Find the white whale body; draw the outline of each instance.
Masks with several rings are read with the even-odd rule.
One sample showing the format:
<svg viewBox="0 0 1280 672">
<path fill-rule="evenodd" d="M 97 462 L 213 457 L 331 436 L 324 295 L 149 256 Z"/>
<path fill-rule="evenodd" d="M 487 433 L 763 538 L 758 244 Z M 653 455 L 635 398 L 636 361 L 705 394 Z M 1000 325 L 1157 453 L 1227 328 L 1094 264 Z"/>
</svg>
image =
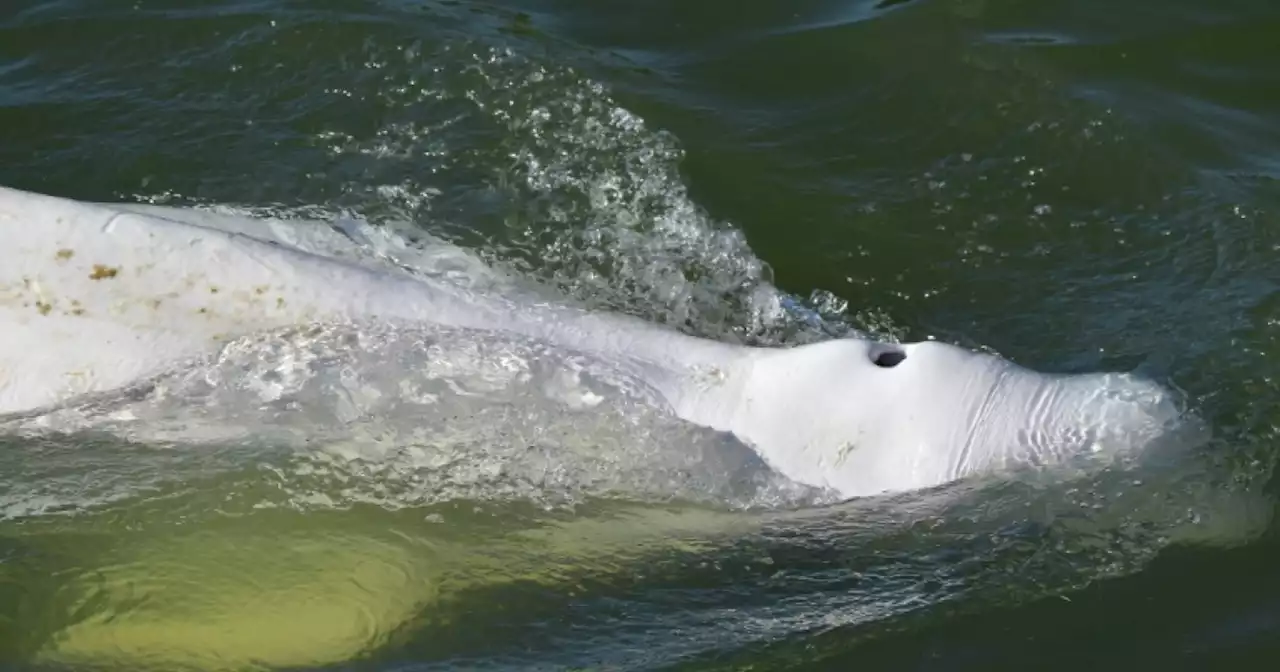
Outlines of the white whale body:
<svg viewBox="0 0 1280 672">
<path fill-rule="evenodd" d="M 693 337 L 636 318 L 578 308 L 404 272 L 329 253 L 306 243 L 308 227 L 184 209 L 90 203 L 0 188 L 0 415 L 39 413 L 90 394 L 108 392 L 146 380 L 186 360 L 213 354 L 228 340 L 271 329 L 334 320 L 384 320 L 511 332 L 618 362 L 647 383 L 676 415 L 690 422 L 731 433 L 755 449 L 771 467 L 795 481 L 854 497 L 929 487 L 973 475 L 1024 465 L 1050 464 L 1080 454 L 1123 451 L 1147 444 L 1179 423 L 1179 411 L 1168 389 L 1129 374 L 1045 375 L 996 357 L 933 341 L 900 344 L 845 338 L 791 348 L 753 348 Z"/>
</svg>

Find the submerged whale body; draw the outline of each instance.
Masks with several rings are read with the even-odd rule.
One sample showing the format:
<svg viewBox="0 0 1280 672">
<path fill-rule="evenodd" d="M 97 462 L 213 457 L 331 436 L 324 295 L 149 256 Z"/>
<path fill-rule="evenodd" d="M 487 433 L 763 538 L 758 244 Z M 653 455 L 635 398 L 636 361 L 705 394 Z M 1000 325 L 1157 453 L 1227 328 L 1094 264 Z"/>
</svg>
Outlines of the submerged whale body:
<svg viewBox="0 0 1280 672">
<path fill-rule="evenodd" d="M 380 266 L 305 245 L 306 227 L 187 209 L 89 203 L 0 188 L 0 397 L 0 415 L 40 413 L 88 395 L 120 389 L 155 376 L 184 361 L 213 354 L 228 340 L 268 330 L 318 322 L 379 320 L 509 332 L 616 362 L 650 386 L 673 413 L 692 423 L 735 434 L 775 470 L 798 482 L 855 497 L 923 488 L 1018 466 L 1052 464 L 1080 455 L 1123 452 L 1147 444 L 1179 423 L 1179 412 L 1168 389 L 1130 374 L 1046 375 L 996 357 L 937 342 L 898 344 L 842 338 L 791 348 L 753 348 L 693 337 L 632 317 L 577 308 Z"/>
</svg>

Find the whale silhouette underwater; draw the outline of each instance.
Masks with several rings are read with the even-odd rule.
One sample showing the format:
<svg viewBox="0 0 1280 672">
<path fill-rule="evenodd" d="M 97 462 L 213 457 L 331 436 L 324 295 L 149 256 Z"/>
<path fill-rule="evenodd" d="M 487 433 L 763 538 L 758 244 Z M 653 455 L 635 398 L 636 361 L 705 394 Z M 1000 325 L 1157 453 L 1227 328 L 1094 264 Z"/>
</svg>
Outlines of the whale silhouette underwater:
<svg viewBox="0 0 1280 672">
<path fill-rule="evenodd" d="M 1175 393 L 1153 381 L 1131 373 L 1044 374 L 995 356 L 939 342 L 893 343 L 843 337 L 794 347 L 752 347 L 695 337 L 635 317 L 591 310 L 363 263 L 307 244 L 308 231 L 333 230 L 314 222 L 284 222 L 185 208 L 83 202 L 0 187 L 0 418 L 37 416 L 83 399 L 129 388 L 193 359 L 213 356 L 231 340 L 273 330 L 317 323 L 374 321 L 510 333 L 619 364 L 652 389 L 656 404 L 689 423 L 732 434 L 755 451 L 771 469 L 796 482 L 852 498 L 910 491 L 1028 466 L 1053 465 L 1092 455 L 1113 456 L 1137 451 L 1176 429 L 1184 420 Z M 161 630 L 133 642 L 134 649 L 214 646 L 213 630 Z M 63 640 L 61 653 L 92 657 L 124 646 L 120 630 Z M 286 664 L 317 662 L 282 654 L 279 636 L 265 650 L 242 654 Z M 337 661 L 366 645 L 361 642 L 322 653 Z M 353 639 L 346 632 L 323 636 L 336 643 Z M 405 597 L 399 587 L 384 593 Z M 407 617 L 407 605 L 394 618 Z"/>
</svg>

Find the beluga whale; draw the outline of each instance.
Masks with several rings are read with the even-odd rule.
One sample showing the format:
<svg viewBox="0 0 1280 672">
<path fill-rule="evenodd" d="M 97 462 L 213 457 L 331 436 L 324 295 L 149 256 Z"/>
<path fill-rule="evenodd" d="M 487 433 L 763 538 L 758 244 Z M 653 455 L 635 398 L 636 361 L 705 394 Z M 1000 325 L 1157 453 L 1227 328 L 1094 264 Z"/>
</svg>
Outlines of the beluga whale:
<svg viewBox="0 0 1280 672">
<path fill-rule="evenodd" d="M 0 418 L 39 414 L 84 398 L 130 388 L 189 360 L 214 355 L 231 340 L 271 330 L 332 321 L 388 321 L 511 333 L 618 363 L 646 383 L 669 412 L 691 423 L 734 435 L 784 477 L 849 498 L 909 491 L 1023 466 L 1051 465 L 1082 455 L 1123 453 L 1148 444 L 1177 425 L 1182 414 L 1173 392 L 1161 384 L 1131 373 L 1045 374 L 996 356 L 937 341 L 898 343 L 844 337 L 791 347 L 753 347 L 690 335 L 637 317 L 480 288 L 442 278 L 397 271 L 305 245 L 306 228 L 199 209 L 87 202 L 0 187 Z"/>
</svg>

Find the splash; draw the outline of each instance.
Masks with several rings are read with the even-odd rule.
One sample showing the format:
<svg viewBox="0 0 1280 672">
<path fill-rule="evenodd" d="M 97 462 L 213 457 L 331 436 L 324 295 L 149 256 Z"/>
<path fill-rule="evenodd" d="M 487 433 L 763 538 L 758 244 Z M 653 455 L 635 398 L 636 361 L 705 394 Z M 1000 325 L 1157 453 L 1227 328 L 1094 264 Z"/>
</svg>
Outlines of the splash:
<svg viewBox="0 0 1280 672">
<path fill-rule="evenodd" d="M 732 437 L 689 424 L 671 415 L 655 392 L 609 363 L 514 336 L 432 327 L 330 324 L 256 335 L 229 343 L 215 358 L 156 379 L 138 390 L 10 423 L 6 433 L 65 437 L 107 435 L 150 450 L 84 449 L 98 459 L 97 470 L 121 475 L 121 479 L 98 479 L 91 497 L 78 487 L 64 488 L 59 506 L 84 506 L 113 500 L 132 488 L 154 489 L 163 471 L 170 482 L 210 477 L 211 469 L 225 472 L 253 464 L 274 492 L 255 492 L 240 504 L 249 509 L 269 506 L 338 508 L 362 501 L 393 509 L 456 501 L 524 501 L 547 507 L 567 507 L 590 497 L 620 497 L 636 501 L 689 501 L 741 508 L 808 504 L 828 494 L 793 484 L 768 468 L 752 450 Z M 23 491 L 22 483 L 52 483 L 20 464 L 9 467 L 16 492 L 7 497 L 10 516 L 56 508 L 47 489 Z"/>
<path fill-rule="evenodd" d="M 684 153 L 673 135 L 654 128 L 614 100 L 605 87 L 568 67 L 537 63 L 506 49 L 449 44 L 428 55 L 416 47 L 370 52 L 367 65 L 378 74 L 365 85 L 390 108 L 389 120 L 372 132 L 325 131 L 317 138 L 337 160 L 357 162 L 378 173 L 408 164 L 425 168 L 418 177 L 373 185 L 365 181 L 345 185 L 354 208 L 367 216 L 415 221 L 437 232 L 473 242 L 486 260 L 519 276 L 535 279 L 593 307 L 629 313 L 708 337 L 763 344 L 802 342 L 850 332 L 843 304 L 824 291 L 802 301 L 775 288 L 768 265 L 753 253 L 742 231 L 712 217 L 692 200 L 678 170 Z M 476 146 L 476 137 L 497 138 L 496 146 Z"/>
</svg>

